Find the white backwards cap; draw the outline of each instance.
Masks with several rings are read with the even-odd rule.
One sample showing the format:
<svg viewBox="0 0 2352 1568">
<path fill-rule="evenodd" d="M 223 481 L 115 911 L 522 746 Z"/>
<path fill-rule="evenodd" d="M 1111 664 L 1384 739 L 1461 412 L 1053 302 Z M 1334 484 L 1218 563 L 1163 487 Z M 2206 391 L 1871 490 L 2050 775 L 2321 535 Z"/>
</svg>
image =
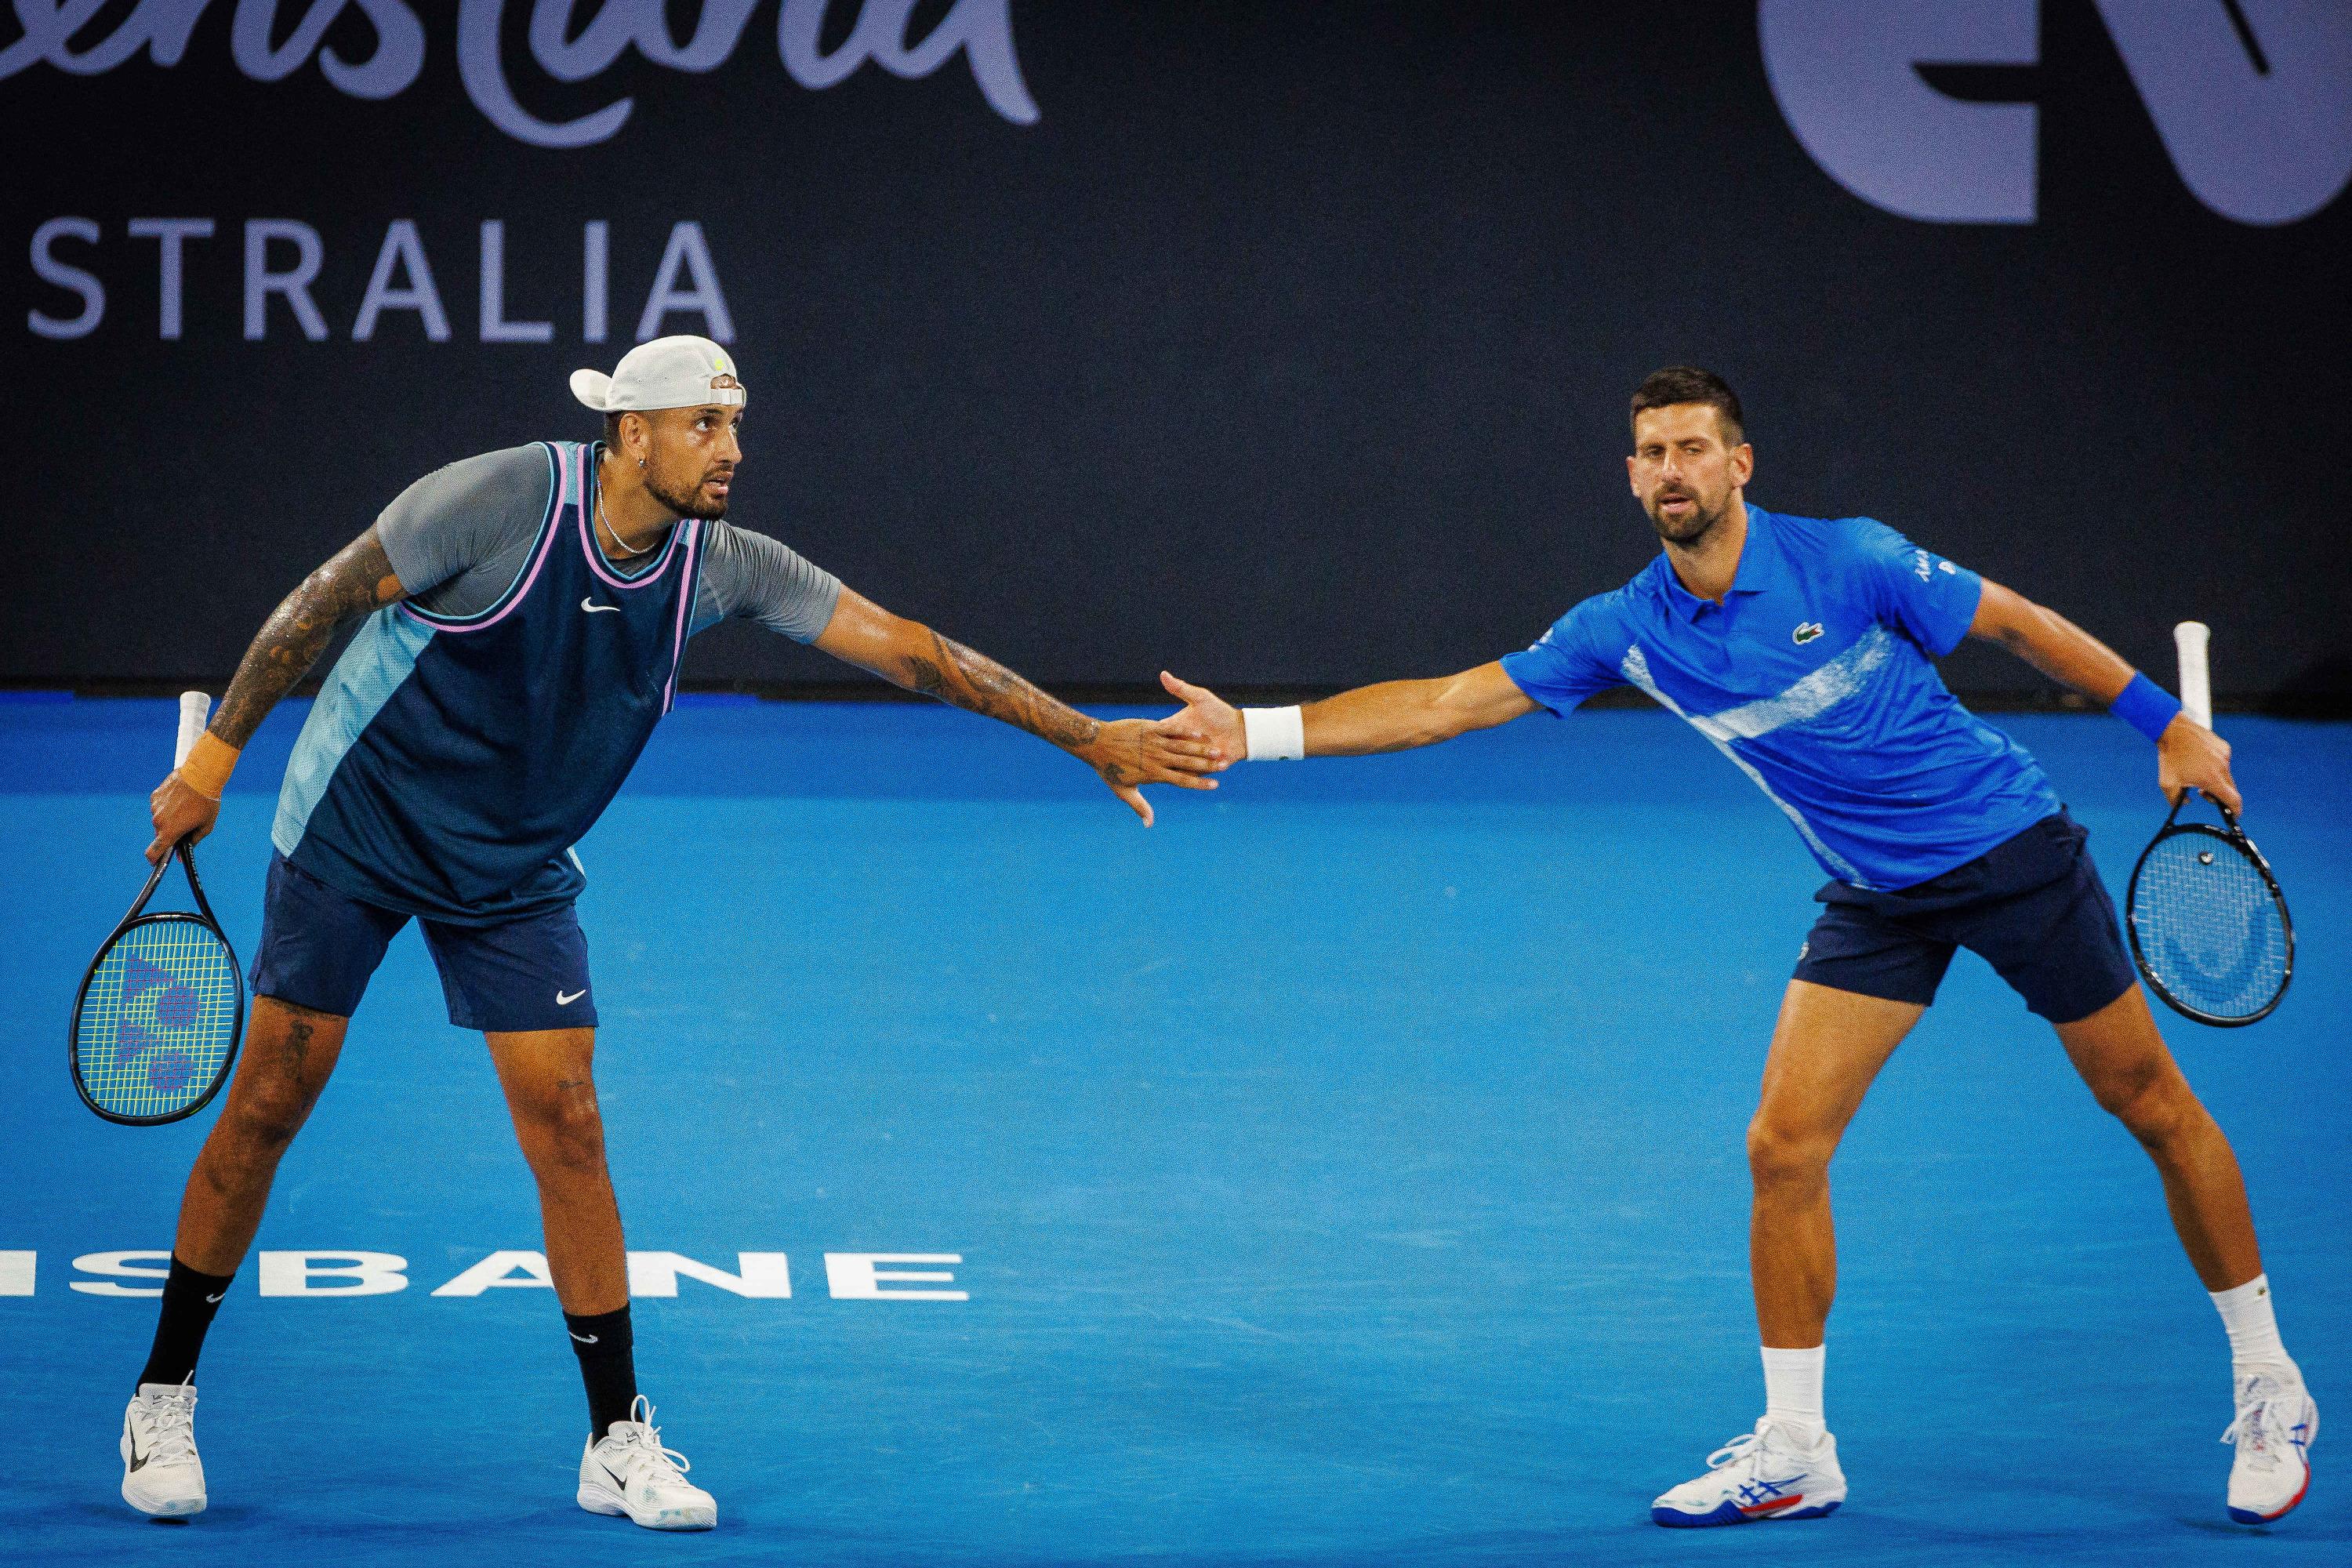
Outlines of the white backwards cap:
<svg viewBox="0 0 2352 1568">
<path fill-rule="evenodd" d="M 576 398 L 589 409 L 607 414 L 719 405 L 735 406 L 746 404 L 746 393 L 730 355 L 717 342 L 697 335 L 672 335 L 649 341 L 629 351 L 610 376 L 592 368 L 572 372 L 568 382 Z"/>
</svg>

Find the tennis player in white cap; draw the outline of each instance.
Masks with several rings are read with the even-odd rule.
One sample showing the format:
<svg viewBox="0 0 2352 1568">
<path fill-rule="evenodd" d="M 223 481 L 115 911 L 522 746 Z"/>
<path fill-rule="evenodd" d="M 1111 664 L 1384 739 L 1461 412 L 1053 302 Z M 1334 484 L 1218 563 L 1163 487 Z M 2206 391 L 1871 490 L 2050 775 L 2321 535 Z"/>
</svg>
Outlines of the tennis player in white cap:
<svg viewBox="0 0 2352 1568">
<path fill-rule="evenodd" d="M 484 1033 L 541 1203 L 547 1267 L 585 1384 L 591 1425 L 575 1496 L 583 1508 L 661 1530 L 711 1528 L 717 1505 L 660 1438 L 635 1384 L 625 1249 L 591 1072 L 597 1019 L 585 942 L 572 908 L 585 879 L 573 848 L 613 797 L 675 694 L 687 638 L 726 616 L 746 616 L 903 686 L 1028 731 L 1083 760 L 1149 825 L 1146 783 L 1208 788 L 1213 748 L 1140 721 L 1097 721 L 982 655 L 866 600 L 774 540 L 723 522 L 742 455 L 737 434 L 748 395 L 731 355 L 709 339 L 677 335 L 635 347 L 611 374 L 576 371 L 571 388 L 605 424 L 601 442 L 543 442 L 464 459 L 419 480 L 283 601 L 253 641 L 205 737 L 152 795 L 153 859 L 181 837 L 209 832 L 239 750 L 345 623 L 362 622 L 325 682 L 289 762 L 279 798 L 246 1047 L 225 1105 L 188 1180 L 152 1349 L 127 1412 L 120 1445 L 126 1501 L 154 1517 L 198 1514 L 207 1500 L 193 1431 L 194 1372 L 205 1331 L 255 1235 L 277 1166 L 332 1072 L 352 1016 L 391 938 L 415 917 L 439 971 L 452 1024 Z"/>
</svg>

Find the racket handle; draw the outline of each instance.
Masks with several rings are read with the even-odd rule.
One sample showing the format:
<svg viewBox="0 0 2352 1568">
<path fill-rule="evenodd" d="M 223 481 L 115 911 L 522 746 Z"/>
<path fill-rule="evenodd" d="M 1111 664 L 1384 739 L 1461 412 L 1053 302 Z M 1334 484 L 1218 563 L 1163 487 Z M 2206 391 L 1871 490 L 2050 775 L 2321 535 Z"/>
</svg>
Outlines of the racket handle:
<svg viewBox="0 0 2352 1568">
<path fill-rule="evenodd" d="M 2213 726 L 2208 658 L 2210 627 L 2202 622 L 2188 621 L 2178 624 L 2174 629 L 2179 675 L 2179 694 L 2184 710 L 2194 722 L 2210 729 Z"/>
<path fill-rule="evenodd" d="M 210 707 L 209 696 L 201 691 L 191 690 L 183 693 L 179 699 L 180 713 L 173 764 L 175 769 L 184 763 L 196 741 L 204 731 Z"/>
</svg>

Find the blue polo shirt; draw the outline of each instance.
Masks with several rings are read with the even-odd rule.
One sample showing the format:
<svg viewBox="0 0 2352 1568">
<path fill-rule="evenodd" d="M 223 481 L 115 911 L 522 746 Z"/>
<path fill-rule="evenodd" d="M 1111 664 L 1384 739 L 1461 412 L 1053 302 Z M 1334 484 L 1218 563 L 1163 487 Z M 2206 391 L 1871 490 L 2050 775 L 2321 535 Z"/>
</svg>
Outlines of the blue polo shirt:
<svg viewBox="0 0 2352 1568">
<path fill-rule="evenodd" d="M 1874 519 L 1818 520 L 1775 513 L 1748 504 L 1747 538 L 1733 585 L 1720 606 L 1685 590 L 1664 552 L 1624 587 L 1579 603 L 1530 647 L 1501 660 L 1507 674 L 1532 699 L 1561 716 L 1598 690 L 1632 684 L 1704 733 L 1787 815 L 1818 861 L 1834 878 L 1861 889 L 1896 889 L 1920 883 L 1978 857 L 2062 807 L 2031 754 L 1958 704 L 1931 663 L 1962 641 L 1981 597 L 1981 577 L 1916 546 Z"/>
</svg>

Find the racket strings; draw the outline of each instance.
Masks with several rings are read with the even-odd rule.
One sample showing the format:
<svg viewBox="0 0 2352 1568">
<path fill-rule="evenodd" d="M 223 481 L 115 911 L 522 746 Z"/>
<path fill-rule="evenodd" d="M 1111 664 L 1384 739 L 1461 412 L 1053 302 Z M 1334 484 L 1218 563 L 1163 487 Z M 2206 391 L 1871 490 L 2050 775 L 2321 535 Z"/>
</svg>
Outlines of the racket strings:
<svg viewBox="0 0 2352 1568">
<path fill-rule="evenodd" d="M 166 1115 L 189 1105 L 208 1089 L 235 1046 L 241 995 L 238 973 L 226 943 L 208 926 L 191 917 L 142 922 L 110 944 L 92 973 L 77 1023 L 74 1047 L 83 1083 L 94 1103 L 115 1114 L 138 1117 Z"/>
<path fill-rule="evenodd" d="M 2131 913 L 2135 934 L 2153 978 L 2179 1003 L 2217 1018 L 2248 1017 L 2268 1005 L 2287 978 L 2290 955 L 2285 921 L 2269 885 L 2251 860 L 2227 840 L 2200 832 L 2168 836 L 2151 847 L 2140 867 Z"/>
</svg>

